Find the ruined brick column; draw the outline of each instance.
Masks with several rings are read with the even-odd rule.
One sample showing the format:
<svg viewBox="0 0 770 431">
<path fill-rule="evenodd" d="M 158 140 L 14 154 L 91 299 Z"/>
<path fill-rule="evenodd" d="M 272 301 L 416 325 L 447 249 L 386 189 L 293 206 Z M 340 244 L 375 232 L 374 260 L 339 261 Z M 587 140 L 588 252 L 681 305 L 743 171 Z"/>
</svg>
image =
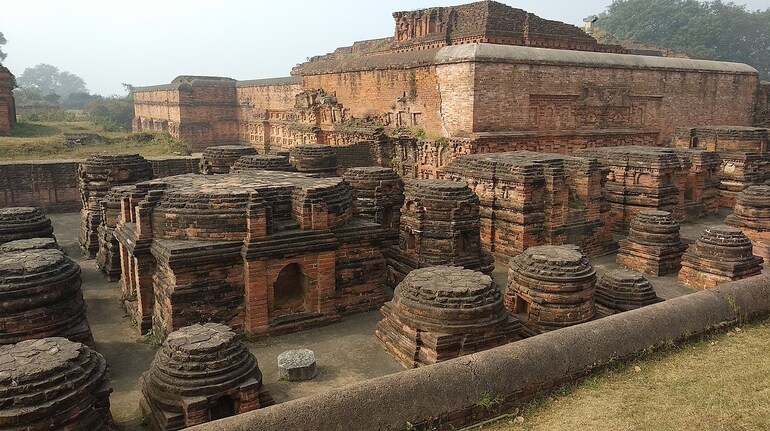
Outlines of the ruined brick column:
<svg viewBox="0 0 770 431">
<path fill-rule="evenodd" d="M 570 245 L 562 246 L 545 246 L 531 247 L 509 261 L 508 284 L 505 294 L 505 306 L 509 313 L 514 314 L 524 313 L 528 319 L 524 324 L 537 333 L 586 322 L 591 320 L 595 313 L 594 300 L 595 292 L 596 272 L 578 246 Z"/>
<path fill-rule="evenodd" d="M 736 201 L 733 214 L 727 216 L 725 220 L 725 224 L 739 229 L 751 240 L 753 247 L 753 253 L 763 258 L 766 264 L 770 259 L 770 186 L 749 186 L 737 195 Z"/>
<path fill-rule="evenodd" d="M 678 277 L 679 281 L 691 287 L 702 289 L 710 289 L 727 282 L 738 280 L 760 274 L 762 270 L 763 258 L 752 255 L 752 243 L 740 230 L 729 226 L 721 225 L 707 228 L 699 239 L 692 245 L 688 249 L 682 258 L 682 267 Z"/>
<path fill-rule="evenodd" d="M 8 252 L 0 254 L 0 344 L 12 344 L 24 340 L 55 336 L 62 337 L 93 346 L 93 339 L 85 313 L 85 305 L 81 289 L 80 267 L 57 249 L 30 249 L 23 251 Z"/>
<path fill-rule="evenodd" d="M 494 347 L 520 339 L 521 322 L 506 313 L 501 294 L 491 277 L 482 273 L 457 267 L 438 266 L 418 269 L 409 273 L 396 289 L 393 300 L 381 307 L 383 318 L 377 325 L 375 334 L 383 345 L 407 368 L 412 368 L 432 364 Z"/>
<path fill-rule="evenodd" d="M 392 169 L 380 167 L 354 167 L 346 170 L 343 177 L 350 186 L 353 194 L 353 208 L 354 214 L 380 224 L 385 228 L 392 231 L 397 238 L 398 234 L 398 228 L 401 212 L 401 207 L 404 201 L 403 181 Z"/>
<path fill-rule="evenodd" d="M 112 188 L 106 195 L 101 202 L 101 216 L 102 222 L 97 229 L 98 235 L 98 250 L 96 256 L 96 262 L 97 266 L 109 281 L 116 281 L 120 279 L 121 273 L 119 243 L 114 233 L 120 218 L 121 206 L 123 198 L 129 195 L 135 190 L 135 186 L 118 186 Z"/>
<path fill-rule="evenodd" d="M 13 430 L 75 430 L 106 431 L 113 430 L 109 398 L 111 391 L 106 374 L 106 363 L 101 354 L 82 344 L 62 338 L 55 337 L 24 341 L 13 345 L 0 346 L 0 385 L 3 403 L 0 409 L 0 429 Z"/>
<path fill-rule="evenodd" d="M 679 224 L 672 218 L 670 212 L 654 210 L 645 210 L 631 221 L 628 238 L 619 242 L 619 248 L 616 260 L 617 264 L 651 275 L 658 276 L 678 272 L 680 268 L 681 257 L 687 248 L 681 241 Z"/>
<path fill-rule="evenodd" d="M 596 289 L 596 308 L 601 314 L 609 315 L 642 307 L 663 301 L 656 294 L 651 284 L 639 272 L 623 269 L 608 270 L 598 278 Z"/>
<path fill-rule="evenodd" d="M 242 156 L 236 160 L 230 171 L 234 173 L 242 172 L 246 172 L 254 170 L 279 171 L 285 171 L 290 172 L 295 170 L 289 163 L 288 155 L 248 155 Z"/>
<path fill-rule="evenodd" d="M 245 156 L 257 155 L 256 149 L 248 146 L 234 145 L 217 146 L 209 147 L 205 149 L 200 160 L 200 173 L 205 175 L 216 174 L 225 174 L 230 172 L 232 167 L 240 157 Z"/>
<path fill-rule="evenodd" d="M 8 207 L 6 208 L 0 208 L 0 244 L 22 239 L 39 238 L 54 238 L 51 220 L 44 214 L 34 207 Z"/>
<path fill-rule="evenodd" d="M 392 280 L 398 283 L 412 270 L 425 267 L 443 265 L 459 266 L 488 273 L 493 270 L 493 259 L 491 255 L 483 251 L 480 236 L 479 198 L 468 187 L 464 181 L 423 180 L 410 180 L 405 183 L 405 202 L 401 210 L 399 244 L 390 248 L 388 254 Z"/>
<path fill-rule="evenodd" d="M 112 187 L 131 184 L 152 179 L 153 175 L 151 162 L 136 154 L 94 154 L 78 166 L 78 177 L 82 203 L 81 218 L 81 226 L 79 240 L 81 247 L 88 256 L 94 258 L 99 248 L 99 238 L 98 229 L 102 222 L 101 202 Z"/>
<path fill-rule="evenodd" d="M 304 173 L 312 174 L 323 177 L 333 176 L 337 174 L 338 164 L 337 156 L 332 147 L 312 144 L 300 145 L 293 147 L 289 150 L 289 163 L 298 171 Z"/>
<path fill-rule="evenodd" d="M 139 403 L 153 430 L 177 430 L 262 408 L 274 404 L 272 397 L 262 384 L 262 374 L 254 357 L 231 329 L 223 324 L 208 323 L 184 327 L 170 334 L 153 360 L 150 370 L 144 373 L 140 379 L 140 385 L 143 397 Z"/>
</svg>

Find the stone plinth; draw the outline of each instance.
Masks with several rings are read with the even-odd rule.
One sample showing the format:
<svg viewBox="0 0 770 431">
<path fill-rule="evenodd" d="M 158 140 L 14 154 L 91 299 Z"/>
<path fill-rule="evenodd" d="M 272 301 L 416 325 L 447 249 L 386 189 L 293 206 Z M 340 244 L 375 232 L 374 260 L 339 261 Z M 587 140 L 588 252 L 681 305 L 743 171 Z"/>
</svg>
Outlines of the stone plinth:
<svg viewBox="0 0 770 431">
<path fill-rule="evenodd" d="M 343 176 L 346 183 L 350 185 L 354 197 L 353 208 L 354 214 L 380 224 L 385 228 L 391 230 L 397 235 L 402 206 L 404 201 L 403 181 L 392 169 L 379 167 L 354 167 L 346 170 Z"/>
<path fill-rule="evenodd" d="M 504 262 L 531 246 L 546 245 L 577 244 L 590 256 L 604 255 L 613 252 L 616 248 L 612 235 L 609 207 L 603 195 L 603 187 L 608 170 L 600 165 L 595 159 L 522 151 L 489 154 L 481 154 L 459 157 L 443 170 L 446 178 L 467 181 L 470 187 L 478 196 L 480 201 L 481 235 L 485 249 Z"/>
<path fill-rule="evenodd" d="M 240 172 L 245 172 L 253 170 L 284 171 L 290 172 L 295 170 L 289 163 L 288 156 L 280 155 L 246 155 L 239 158 L 231 168 L 231 172 L 235 173 Z"/>
<path fill-rule="evenodd" d="M 106 375 L 106 363 L 101 354 L 84 345 L 61 338 L 55 337 L 24 341 L 13 345 L 0 346 L 0 429 L 15 430 L 78 430 L 101 431 L 113 430 L 109 398 L 111 390 Z"/>
<path fill-rule="evenodd" d="M 639 272 L 623 269 L 608 270 L 599 277 L 596 286 L 596 306 L 598 311 L 603 314 L 608 315 L 631 310 L 663 301 L 656 294 L 651 284 Z"/>
<path fill-rule="evenodd" d="M 656 276 L 661 276 L 679 271 L 682 255 L 688 247 L 681 241 L 679 224 L 675 221 L 669 212 L 656 210 L 647 210 L 642 212 L 630 222 L 629 237 L 619 242 L 619 248 L 616 260 L 617 264 L 637 271 Z"/>
<path fill-rule="evenodd" d="M 770 186 L 751 186 L 738 193 L 734 209 L 734 213 L 728 216 L 725 220 L 725 224 L 739 229 L 751 240 L 754 254 L 763 258 L 766 264 L 770 258 Z"/>
<path fill-rule="evenodd" d="M 315 355 L 313 351 L 308 349 L 297 349 L 287 351 L 280 354 L 277 359 L 279 371 L 279 377 L 288 381 L 301 381 L 313 379 L 317 374 L 317 367 Z"/>
<path fill-rule="evenodd" d="M 682 258 L 682 268 L 679 273 L 678 280 L 693 288 L 706 289 L 714 288 L 721 284 L 757 275 L 762 271 L 763 258 L 752 255 L 752 243 L 739 229 L 729 226 L 721 225 L 707 228 L 700 238 L 692 245 L 688 249 Z"/>
<path fill-rule="evenodd" d="M 255 357 L 247 349 L 230 328 L 222 324 L 208 323 L 203 325 L 194 325 L 183 328 L 169 335 L 153 361 L 150 370 L 144 373 L 140 379 L 140 385 L 143 397 L 141 401 L 142 412 L 148 417 L 148 424 L 155 430 L 176 430 L 254 410 L 274 404 L 272 397 L 262 384 L 262 375 Z"/>
<path fill-rule="evenodd" d="M 596 274 L 595 270 L 577 246 L 572 245 L 546 246 L 531 247 L 509 261 L 508 284 L 505 294 L 505 308 L 512 314 L 524 313 L 527 318 L 525 325 L 537 332 L 551 330 L 586 322 L 592 319 L 595 313 L 594 303 Z"/>
<path fill-rule="evenodd" d="M 389 262 L 393 282 L 398 283 L 412 270 L 431 266 L 447 265 L 457 266 L 489 273 L 493 270 L 493 259 L 491 255 L 483 251 L 480 234 L 479 197 L 462 181 L 424 180 L 410 180 L 405 183 L 405 202 L 401 210 L 399 244 L 389 250 Z"/>
<path fill-rule="evenodd" d="M 506 313 L 501 294 L 491 277 L 482 273 L 457 267 L 438 266 L 418 269 L 410 272 L 396 288 L 393 299 L 381 308 L 383 318 L 377 325 L 375 334 L 382 343 L 405 367 L 410 368 L 432 364 L 501 345 L 521 338 L 520 332 L 522 328 L 520 322 Z"/>
<path fill-rule="evenodd" d="M 257 155 L 256 149 L 248 146 L 234 145 L 224 145 L 220 146 L 207 147 L 204 151 L 200 161 L 200 173 L 205 175 L 216 174 L 225 174 L 230 172 L 232 167 L 240 157 L 245 156 Z"/>
<path fill-rule="evenodd" d="M 0 208 L 0 244 L 20 239 L 41 238 L 54 238 L 52 225 L 50 219 L 44 214 L 34 207 L 9 207 L 5 208 Z"/>
<path fill-rule="evenodd" d="M 131 184 L 152 179 L 153 175 L 151 163 L 137 154 L 94 154 L 78 166 L 78 182 L 80 190 L 82 203 L 81 216 L 81 224 L 79 240 L 81 247 L 88 256 L 92 258 L 96 256 L 99 248 L 99 236 L 98 229 L 102 222 L 102 215 L 101 202 L 112 187 Z"/>
<path fill-rule="evenodd" d="M 14 240 L 0 245 L 0 253 L 16 252 L 21 251 L 34 250 L 53 249 L 60 250 L 59 246 L 54 238 L 29 238 L 31 239 Z"/>
<path fill-rule="evenodd" d="M 338 168 L 338 163 L 337 156 L 332 147 L 312 144 L 307 145 L 301 145 L 290 148 L 289 153 L 289 163 L 299 172 L 323 176 L 335 176 Z"/>
<path fill-rule="evenodd" d="M 93 345 L 93 340 L 85 313 L 85 306 L 81 289 L 80 267 L 60 251 L 55 249 L 44 249 L 12 252 L 0 254 L 0 344 L 12 344 L 24 340 L 55 336 Z"/>
</svg>

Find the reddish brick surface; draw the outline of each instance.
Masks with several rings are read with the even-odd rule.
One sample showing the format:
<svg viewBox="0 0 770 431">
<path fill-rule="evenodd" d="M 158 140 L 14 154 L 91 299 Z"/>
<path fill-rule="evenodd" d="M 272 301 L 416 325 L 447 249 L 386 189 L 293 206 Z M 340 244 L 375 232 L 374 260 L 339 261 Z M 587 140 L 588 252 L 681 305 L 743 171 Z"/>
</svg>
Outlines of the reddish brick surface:
<svg viewBox="0 0 770 431">
<path fill-rule="evenodd" d="M 14 75 L 6 68 L 0 65 L 0 135 L 10 133 L 11 127 L 16 121 L 16 116 L 14 99 L 12 91 L 14 86 Z"/>
</svg>

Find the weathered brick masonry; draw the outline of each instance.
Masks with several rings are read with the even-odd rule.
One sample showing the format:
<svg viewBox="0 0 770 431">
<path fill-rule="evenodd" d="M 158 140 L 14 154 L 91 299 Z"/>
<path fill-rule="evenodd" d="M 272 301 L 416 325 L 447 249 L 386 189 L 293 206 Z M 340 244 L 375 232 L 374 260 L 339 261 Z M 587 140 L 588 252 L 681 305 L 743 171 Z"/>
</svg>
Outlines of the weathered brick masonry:
<svg viewBox="0 0 770 431">
<path fill-rule="evenodd" d="M 14 75 L 6 68 L 0 65 L 0 135 L 10 133 L 11 127 L 16 121 L 15 103 L 12 91 L 14 86 Z"/>
</svg>

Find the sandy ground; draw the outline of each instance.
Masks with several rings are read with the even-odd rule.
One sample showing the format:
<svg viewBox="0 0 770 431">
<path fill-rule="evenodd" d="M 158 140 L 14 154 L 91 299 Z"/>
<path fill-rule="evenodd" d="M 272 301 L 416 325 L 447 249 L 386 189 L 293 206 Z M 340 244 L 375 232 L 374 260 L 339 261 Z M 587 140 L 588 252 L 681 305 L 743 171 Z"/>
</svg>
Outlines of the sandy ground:
<svg viewBox="0 0 770 431">
<path fill-rule="evenodd" d="M 403 369 L 378 343 L 373 335 L 375 325 L 380 317 L 377 311 L 344 317 L 342 322 L 297 333 L 263 339 L 248 345 L 259 361 L 265 384 L 277 402 L 303 397 L 350 383 L 394 373 Z M 111 398 L 113 416 L 119 430 L 141 429 L 142 416 L 139 407 L 138 379 L 149 367 L 156 350 L 139 335 L 121 307 L 119 285 L 105 280 L 96 268 L 95 261 L 85 259 L 78 245 L 79 213 L 50 214 L 58 241 L 69 255 L 81 265 L 84 295 L 88 308 L 87 313 L 98 350 L 106 357 L 114 391 Z M 315 352 L 319 370 L 318 378 L 307 382 L 290 382 L 278 380 L 277 357 L 283 351 L 296 348 L 309 348 Z M 694 292 L 676 281 L 676 274 L 663 277 L 648 277 L 660 297 L 670 298 Z M 706 225 L 720 224 L 729 211 L 718 216 L 681 226 L 684 240 L 694 241 Z M 614 255 L 591 260 L 599 273 L 614 267 Z M 493 275 L 499 286 L 505 286 L 507 267 L 499 264 Z"/>
</svg>

